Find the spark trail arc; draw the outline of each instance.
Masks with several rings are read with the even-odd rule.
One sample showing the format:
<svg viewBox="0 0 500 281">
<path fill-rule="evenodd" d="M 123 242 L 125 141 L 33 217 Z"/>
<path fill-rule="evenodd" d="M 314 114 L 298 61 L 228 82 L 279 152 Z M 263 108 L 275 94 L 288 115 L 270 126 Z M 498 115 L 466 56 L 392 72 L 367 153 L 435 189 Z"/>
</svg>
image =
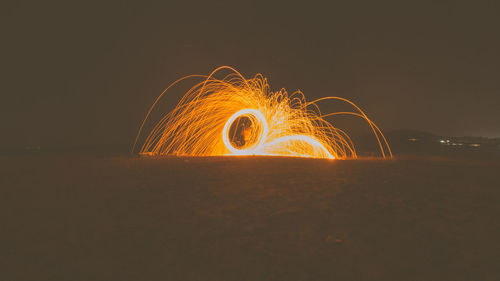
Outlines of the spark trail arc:
<svg viewBox="0 0 500 281">
<path fill-rule="evenodd" d="M 150 108 L 140 127 L 132 150 L 134 151 L 153 110 L 159 101 L 171 87 L 187 79 L 202 79 L 187 92 L 173 110 L 163 116 L 149 133 L 139 151 L 140 155 L 217 156 L 229 156 L 256 155 L 343 159 L 357 157 L 355 147 L 348 134 L 326 121 L 326 117 L 340 114 L 358 116 L 366 121 L 376 138 L 382 158 L 393 157 L 390 147 L 380 128 L 367 117 L 361 109 L 349 100 L 339 97 L 327 97 L 308 102 L 303 94 L 298 91 L 290 94 L 284 89 L 272 93 L 266 78 L 259 74 L 250 79 L 246 79 L 237 71 L 230 67 L 224 66 L 216 69 L 208 76 L 194 75 L 181 78 L 168 87 L 157 99 Z M 351 106 L 354 111 L 322 114 L 317 103 L 328 100 L 343 102 Z M 231 72 L 220 79 L 216 76 L 225 70 Z"/>
</svg>

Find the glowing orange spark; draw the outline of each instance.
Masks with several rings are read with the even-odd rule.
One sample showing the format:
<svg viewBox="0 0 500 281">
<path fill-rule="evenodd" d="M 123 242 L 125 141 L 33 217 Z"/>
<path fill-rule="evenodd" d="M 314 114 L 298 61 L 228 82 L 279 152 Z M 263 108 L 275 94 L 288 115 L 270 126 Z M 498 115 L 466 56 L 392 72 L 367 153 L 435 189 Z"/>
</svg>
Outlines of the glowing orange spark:
<svg viewBox="0 0 500 281">
<path fill-rule="evenodd" d="M 266 79 L 260 73 L 251 79 L 246 79 L 238 72 L 232 68 L 224 66 L 215 70 L 208 76 L 190 76 L 179 79 L 161 94 L 149 110 L 140 128 L 134 144 L 134 149 L 145 124 L 157 103 L 170 87 L 187 78 L 196 77 L 203 77 L 204 81 L 195 85 L 186 93 L 177 106 L 160 120 L 148 136 L 140 151 L 141 155 L 175 155 L 198 156 L 237 155 L 258 155 L 289 156 L 336 159 L 356 158 L 356 151 L 352 142 L 348 135 L 325 120 L 324 117 L 337 114 L 348 114 L 360 117 L 367 121 L 377 139 L 383 157 L 392 156 L 391 150 L 382 132 L 366 115 L 360 108 L 350 101 L 339 97 L 328 97 L 307 103 L 304 96 L 300 91 L 290 95 L 283 89 L 277 92 L 271 92 Z M 357 112 L 337 112 L 321 115 L 316 102 L 329 99 L 340 100 L 353 106 Z M 213 75 L 224 69 L 232 70 L 232 74 L 217 80 Z"/>
</svg>

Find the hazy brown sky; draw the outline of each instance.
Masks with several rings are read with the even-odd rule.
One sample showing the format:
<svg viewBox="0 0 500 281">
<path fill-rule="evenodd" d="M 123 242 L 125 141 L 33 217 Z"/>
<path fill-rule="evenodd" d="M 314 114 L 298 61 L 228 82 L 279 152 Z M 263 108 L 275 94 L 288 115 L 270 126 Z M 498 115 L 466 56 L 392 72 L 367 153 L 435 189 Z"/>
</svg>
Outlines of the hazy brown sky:
<svg viewBox="0 0 500 281">
<path fill-rule="evenodd" d="M 344 96 L 356 102 L 385 130 L 408 128 L 429 131 L 437 134 L 500 136 L 500 11 L 498 1 L 470 1 L 466 3 L 430 1 L 366 1 L 362 2 L 262 1 L 163 1 L 156 3 L 123 1 L 84 3 L 70 1 L 52 2 L 34 1 L 14 4 L 1 8 L 2 50 L 2 115 L 0 119 L 2 134 L 1 145 L 78 145 L 108 143 L 130 144 L 147 109 L 160 92 L 178 77 L 190 74 L 206 74 L 219 65 L 232 65 L 248 77 L 260 72 L 269 78 L 272 89 L 302 90 L 310 99 L 328 95 Z M 166 98 L 171 105 L 179 99 L 183 92 L 173 92 Z M 325 103 L 324 110 L 336 109 Z"/>
</svg>

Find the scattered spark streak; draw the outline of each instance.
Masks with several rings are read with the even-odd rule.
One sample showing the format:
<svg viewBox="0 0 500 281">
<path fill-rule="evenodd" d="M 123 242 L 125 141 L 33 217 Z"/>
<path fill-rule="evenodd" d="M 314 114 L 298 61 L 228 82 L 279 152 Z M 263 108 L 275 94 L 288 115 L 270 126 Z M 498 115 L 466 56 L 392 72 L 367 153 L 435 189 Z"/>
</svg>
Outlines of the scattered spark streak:
<svg viewBox="0 0 500 281">
<path fill-rule="evenodd" d="M 133 152 L 144 127 L 157 103 L 172 86 L 187 78 L 200 77 L 205 79 L 191 88 L 172 111 L 164 115 L 147 137 L 139 152 L 142 155 L 216 156 L 229 155 L 239 156 L 245 155 L 285 156 L 336 159 L 357 158 L 356 150 L 348 134 L 332 125 L 325 117 L 342 114 L 360 117 L 367 122 L 377 139 L 382 157 L 392 157 L 392 153 L 386 139 L 381 131 L 358 106 L 346 99 L 338 97 L 327 97 L 310 102 L 306 101 L 305 96 L 299 91 L 289 94 L 283 89 L 276 92 L 271 91 L 266 78 L 259 74 L 250 79 L 246 79 L 237 71 L 230 67 L 224 66 L 216 69 L 208 76 L 194 75 L 181 78 L 168 87 L 154 102 L 141 125 L 133 147 Z M 335 112 L 321 115 L 317 102 L 326 100 L 335 100 L 347 103 L 356 110 L 352 112 Z M 219 80 L 214 76 L 222 70 L 231 70 L 230 74 Z"/>
</svg>

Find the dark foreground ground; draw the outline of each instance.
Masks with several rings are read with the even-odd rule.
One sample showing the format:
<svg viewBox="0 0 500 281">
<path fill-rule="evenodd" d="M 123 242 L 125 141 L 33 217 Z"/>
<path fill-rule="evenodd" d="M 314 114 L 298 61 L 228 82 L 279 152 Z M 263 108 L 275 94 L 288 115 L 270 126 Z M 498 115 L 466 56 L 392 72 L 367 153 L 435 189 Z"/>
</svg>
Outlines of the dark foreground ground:
<svg viewBox="0 0 500 281">
<path fill-rule="evenodd" d="M 0 280 L 241 280 L 500 280 L 500 161 L 463 160 L 442 158 L 340 161 L 276 158 L 221 158 L 199 159 L 177 158 L 151 159 L 124 157 L 26 155 L 0 158 Z"/>
</svg>

